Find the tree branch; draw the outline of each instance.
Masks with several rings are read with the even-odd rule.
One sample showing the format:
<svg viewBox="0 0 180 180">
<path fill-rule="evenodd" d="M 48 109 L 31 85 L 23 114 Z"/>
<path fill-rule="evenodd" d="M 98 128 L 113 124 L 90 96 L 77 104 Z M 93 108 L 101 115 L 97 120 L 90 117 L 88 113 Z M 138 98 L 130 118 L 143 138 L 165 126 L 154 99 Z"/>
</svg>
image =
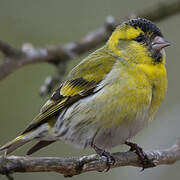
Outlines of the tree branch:
<svg viewBox="0 0 180 180">
<path fill-rule="evenodd" d="M 50 157 L 26 157 L 14 156 L 10 156 L 5 159 L 1 156 L 0 159 L 0 174 L 6 175 L 17 172 L 56 172 L 62 174 L 67 177 L 69 177 L 87 172 L 92 171 L 102 171 L 106 169 L 106 157 L 100 157 L 94 154 L 93 155 L 85 156 L 78 158 L 77 157 L 73 158 Z M 163 150 L 155 150 L 147 152 L 148 158 L 153 160 L 153 161 L 156 166 L 161 165 L 173 164 L 180 159 L 180 137 L 176 143 L 171 148 Z M 120 152 L 112 154 L 115 159 L 115 164 L 111 167 L 114 168 L 125 166 L 129 166 L 142 167 L 137 156 L 134 152 Z"/>
<path fill-rule="evenodd" d="M 43 62 L 47 62 L 53 64 L 57 67 L 58 73 L 53 77 L 48 77 L 45 82 L 40 91 L 41 95 L 45 95 L 50 92 L 55 85 L 60 82 L 63 75 L 66 69 L 66 66 L 69 61 L 79 56 L 88 51 L 93 49 L 106 41 L 115 27 L 127 18 L 123 18 L 119 20 L 115 21 L 113 17 L 108 17 L 105 25 L 89 33 L 83 38 L 79 41 L 67 43 L 63 45 L 52 45 L 47 47 L 41 48 L 35 48 L 30 44 L 24 44 L 21 49 L 16 49 L 18 48 L 13 47 L 6 42 L 0 41 L 0 51 L 4 54 L 3 62 L 0 66 L 0 80 L 1 80 L 17 69 L 25 65 L 35 63 Z M 134 13 L 134 16 L 144 17 L 155 22 L 163 20 L 180 12 L 180 0 L 173 1 L 175 2 L 170 1 L 160 3 L 156 5 L 150 9 L 146 9 L 140 12 Z"/>
</svg>

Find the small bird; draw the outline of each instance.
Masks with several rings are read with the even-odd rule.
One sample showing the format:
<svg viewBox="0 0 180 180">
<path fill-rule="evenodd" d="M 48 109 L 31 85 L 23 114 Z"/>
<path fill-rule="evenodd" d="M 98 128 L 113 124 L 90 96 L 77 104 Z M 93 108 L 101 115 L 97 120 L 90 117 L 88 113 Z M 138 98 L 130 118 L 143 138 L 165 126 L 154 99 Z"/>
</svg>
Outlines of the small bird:
<svg viewBox="0 0 180 180">
<path fill-rule="evenodd" d="M 160 29 L 150 21 L 142 18 L 135 18 L 124 22 L 116 28 L 105 45 L 91 54 L 78 64 L 69 74 L 67 78 L 53 94 L 41 109 L 40 112 L 21 134 L 13 140 L 0 148 L 0 151 L 4 151 L 8 154 L 30 141 L 35 139 L 39 142 L 31 148 L 27 153 L 29 155 L 54 142 L 60 140 L 74 145 L 81 148 L 93 148 L 99 155 L 106 156 L 108 161 L 113 160 L 111 154 L 106 150 L 121 144 L 125 144 L 131 147 L 130 150 L 135 151 L 143 162 L 146 157 L 141 148 L 136 144 L 128 141 L 134 136 L 151 120 L 158 109 L 164 98 L 167 87 L 167 82 L 165 62 L 165 53 L 164 48 L 171 44 L 164 39 Z"/>
</svg>

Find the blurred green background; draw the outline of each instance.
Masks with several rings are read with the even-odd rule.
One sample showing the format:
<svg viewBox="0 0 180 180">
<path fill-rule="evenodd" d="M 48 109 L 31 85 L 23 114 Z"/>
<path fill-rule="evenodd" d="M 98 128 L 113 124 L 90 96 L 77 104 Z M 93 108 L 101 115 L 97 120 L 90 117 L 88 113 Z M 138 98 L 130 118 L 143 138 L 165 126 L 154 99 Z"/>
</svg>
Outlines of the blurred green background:
<svg viewBox="0 0 180 180">
<path fill-rule="evenodd" d="M 66 0 L 28 0 L 30 1 L 20 0 L 13 1 L 7 0 L 0 0 L 0 39 L 9 43 L 16 47 L 21 47 L 22 43 L 29 42 L 36 46 L 45 46 L 49 44 L 65 43 L 69 41 L 78 40 L 88 32 L 100 26 L 104 23 L 106 16 L 112 15 L 116 18 L 123 17 L 138 10 L 150 7 L 157 4 L 158 0 L 140 0 L 136 1 L 128 0 L 124 1 L 112 0 L 76 0 L 72 1 Z M 46 101 L 38 95 L 39 88 L 46 76 L 51 75 L 56 72 L 53 66 L 45 64 L 36 64 L 23 67 L 0 82 L 0 143 L 1 145 L 15 137 L 18 133 L 22 131 L 26 126 L 38 112 L 41 106 Z M 180 75 L 179 67 L 180 65 L 179 54 L 180 38 L 179 34 L 180 30 L 180 15 L 176 15 L 157 24 L 162 30 L 166 39 L 172 42 L 172 46 L 166 49 L 167 57 L 167 64 L 169 85 L 166 98 L 156 116 L 154 121 L 134 138 L 135 141 L 147 150 L 154 149 L 158 149 L 170 147 L 180 135 L 180 95 L 179 91 L 180 87 L 179 79 Z M 81 180 L 85 179 L 90 180 L 90 179 L 109 180 L 109 179 L 140 180 L 148 179 L 155 180 L 169 180 L 170 178 L 174 180 L 179 180 L 180 162 L 170 166 L 161 166 L 141 172 L 139 168 L 129 167 L 118 168 L 111 170 L 107 173 L 92 172 L 73 177 L 72 179 Z M 66 157 L 79 156 L 87 154 L 94 153 L 90 150 L 83 151 L 74 148 L 70 145 L 64 145 L 64 143 L 58 142 L 35 154 L 34 156 L 59 156 Z M 33 179 L 54 180 L 64 179 L 64 176 L 54 173 L 30 173 L 26 174 L 14 174 L 15 180 L 29 180 Z M 25 155 L 26 151 L 31 144 L 29 144 L 14 153 L 17 155 Z M 70 70 L 81 58 L 68 65 Z M 121 146 L 111 151 L 118 151 L 123 150 Z M 6 178 L 0 175 L 0 180 L 5 180 Z"/>
</svg>

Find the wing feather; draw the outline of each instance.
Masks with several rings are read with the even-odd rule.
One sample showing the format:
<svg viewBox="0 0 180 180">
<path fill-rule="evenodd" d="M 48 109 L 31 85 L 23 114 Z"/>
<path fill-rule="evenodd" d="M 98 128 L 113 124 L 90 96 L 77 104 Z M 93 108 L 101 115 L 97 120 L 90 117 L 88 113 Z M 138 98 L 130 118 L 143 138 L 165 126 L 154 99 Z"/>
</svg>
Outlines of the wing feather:
<svg viewBox="0 0 180 180">
<path fill-rule="evenodd" d="M 94 81 L 88 82 L 88 81 L 81 78 L 80 80 L 79 78 L 71 81 L 66 81 L 62 86 L 61 84 L 61 88 L 58 88 L 48 101 L 45 104 L 41 109 L 40 113 L 39 113 L 29 125 L 23 132 L 22 134 L 26 133 L 34 129 L 40 125 L 46 122 L 51 118 L 52 118 L 61 112 L 61 110 L 69 106 L 78 100 L 90 94 L 93 94 L 93 90 L 96 86 L 98 84 Z"/>
<path fill-rule="evenodd" d="M 32 130 L 36 128 L 42 124 L 48 121 L 48 122 L 52 120 L 50 119 L 55 119 L 54 117 L 58 116 L 59 114 L 62 110 L 63 109 L 68 107 L 82 98 L 91 95 L 96 92 L 94 90 L 97 86 L 105 77 L 111 70 L 116 60 L 117 59 L 113 57 L 106 53 L 105 47 L 104 47 L 96 51 L 89 56 L 85 59 L 77 66 L 73 69 L 69 75 L 67 80 L 63 83 L 60 86 L 52 95 L 50 99 L 46 102 L 44 106 L 42 107 L 40 112 L 29 125 L 22 134 L 23 134 Z"/>
</svg>

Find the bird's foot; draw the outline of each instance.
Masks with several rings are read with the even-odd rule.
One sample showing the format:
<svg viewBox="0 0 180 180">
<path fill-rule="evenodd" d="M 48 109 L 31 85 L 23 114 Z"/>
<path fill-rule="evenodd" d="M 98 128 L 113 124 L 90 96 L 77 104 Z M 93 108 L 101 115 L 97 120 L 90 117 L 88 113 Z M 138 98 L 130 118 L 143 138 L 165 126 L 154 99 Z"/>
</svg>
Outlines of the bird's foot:
<svg viewBox="0 0 180 180">
<path fill-rule="evenodd" d="M 111 153 L 106 151 L 105 150 L 100 148 L 93 144 L 91 144 L 91 146 L 95 151 L 98 155 L 103 156 L 105 156 L 107 159 L 106 163 L 107 167 L 106 172 L 110 170 L 111 166 L 115 164 L 115 160 Z"/>
<path fill-rule="evenodd" d="M 130 142 L 126 141 L 125 144 L 129 146 L 130 146 L 129 152 L 130 151 L 131 151 L 135 152 L 138 156 L 140 160 L 140 163 L 142 164 L 142 168 L 141 172 L 142 171 L 147 168 L 154 167 L 156 166 L 153 160 L 148 158 L 147 154 L 144 152 L 142 148 L 135 143 Z"/>
</svg>

